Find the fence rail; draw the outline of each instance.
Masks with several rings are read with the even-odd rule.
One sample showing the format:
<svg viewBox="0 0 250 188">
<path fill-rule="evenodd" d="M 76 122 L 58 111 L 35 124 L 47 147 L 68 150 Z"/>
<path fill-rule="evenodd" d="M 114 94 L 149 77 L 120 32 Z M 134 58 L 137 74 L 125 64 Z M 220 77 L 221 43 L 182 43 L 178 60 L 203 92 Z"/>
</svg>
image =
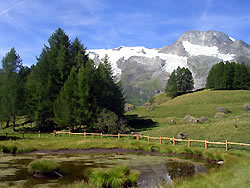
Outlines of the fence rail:
<svg viewBox="0 0 250 188">
<path fill-rule="evenodd" d="M 150 143 L 150 140 L 160 140 L 159 142 L 161 145 L 163 140 L 169 140 L 174 146 L 176 142 L 186 142 L 188 143 L 188 147 L 191 147 L 191 143 L 193 142 L 197 142 L 204 143 L 205 150 L 206 149 L 208 148 L 208 144 L 223 145 L 225 145 L 225 150 L 228 151 L 229 147 L 229 145 L 249 146 L 250 146 L 250 144 L 242 143 L 230 142 L 226 140 L 226 142 L 217 142 L 205 140 L 196 140 L 188 138 L 189 139 L 180 139 L 173 137 L 172 138 L 168 137 L 154 137 L 146 136 L 138 134 L 133 134 L 135 135 L 129 134 L 119 134 L 119 133 L 116 135 L 111 134 L 95 133 L 89 133 L 85 132 L 81 133 L 76 133 L 59 131 L 55 131 L 52 133 L 55 137 L 58 134 L 68 134 L 70 138 L 71 135 L 83 135 L 85 139 L 87 135 L 94 136 L 101 136 L 101 140 L 104 137 L 116 137 L 119 139 L 122 137 L 136 137 L 137 140 L 140 140 L 141 138 L 145 138 L 149 141 L 147 142 Z M 39 132 L 39 139 L 40 137 L 40 130 Z"/>
</svg>

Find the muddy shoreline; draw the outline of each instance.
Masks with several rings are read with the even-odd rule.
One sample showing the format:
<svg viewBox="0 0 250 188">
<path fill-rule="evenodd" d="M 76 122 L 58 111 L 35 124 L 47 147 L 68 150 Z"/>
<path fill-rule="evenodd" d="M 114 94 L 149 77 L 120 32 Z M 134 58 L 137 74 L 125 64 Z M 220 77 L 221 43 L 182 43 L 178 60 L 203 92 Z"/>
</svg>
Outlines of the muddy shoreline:
<svg viewBox="0 0 250 188">
<path fill-rule="evenodd" d="M 150 152 L 142 150 L 132 150 L 120 148 L 93 148 L 89 149 L 66 149 L 52 150 L 46 149 L 42 150 L 38 150 L 26 153 L 29 154 L 76 154 L 87 153 L 85 154 L 92 153 L 137 153 L 146 154 L 163 155 L 174 155 L 172 154 L 166 154 L 153 151 Z"/>
</svg>

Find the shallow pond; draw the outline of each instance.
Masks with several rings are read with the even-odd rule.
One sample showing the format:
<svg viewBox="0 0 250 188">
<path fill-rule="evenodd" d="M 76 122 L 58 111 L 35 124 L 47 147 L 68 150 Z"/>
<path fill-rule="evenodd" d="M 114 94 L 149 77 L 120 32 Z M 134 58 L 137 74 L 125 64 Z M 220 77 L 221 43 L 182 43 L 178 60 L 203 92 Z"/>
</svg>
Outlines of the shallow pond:
<svg viewBox="0 0 250 188">
<path fill-rule="evenodd" d="M 132 168 L 141 172 L 138 184 L 138 187 L 155 187 L 161 184 L 161 182 L 166 182 L 170 184 L 173 179 L 180 177 L 192 176 L 198 173 L 206 173 L 210 168 L 214 168 L 215 166 L 206 162 L 206 161 L 199 159 L 191 159 L 183 156 L 173 155 L 166 155 L 154 153 L 146 153 L 144 152 L 138 153 L 110 152 L 106 153 L 70 153 L 42 154 L 36 153 L 30 154 L 8 155 L 0 155 L 0 182 L 9 186 L 14 185 L 22 184 L 26 187 L 59 187 L 63 184 L 67 184 L 85 179 L 84 172 L 89 168 L 105 168 L 112 167 L 116 165 L 126 165 Z M 61 172 L 64 177 L 57 179 L 39 178 L 35 178 L 28 174 L 28 164 L 33 160 L 38 158 L 49 159 L 59 162 L 63 168 Z"/>
</svg>

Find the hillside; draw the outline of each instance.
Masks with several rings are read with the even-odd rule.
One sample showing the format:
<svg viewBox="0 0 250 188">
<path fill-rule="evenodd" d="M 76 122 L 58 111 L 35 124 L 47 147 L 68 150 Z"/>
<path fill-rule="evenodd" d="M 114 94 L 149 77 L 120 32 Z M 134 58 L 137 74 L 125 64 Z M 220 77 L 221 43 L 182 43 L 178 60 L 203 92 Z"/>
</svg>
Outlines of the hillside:
<svg viewBox="0 0 250 188">
<path fill-rule="evenodd" d="M 180 133 L 182 133 L 193 139 L 206 139 L 214 141 L 223 141 L 228 140 L 238 142 L 250 143 L 250 111 L 245 110 L 243 106 L 247 103 L 250 104 L 250 91 L 243 90 L 239 91 L 217 91 L 206 90 L 187 94 L 171 99 L 164 94 L 158 95 L 150 101 L 151 111 L 148 105 L 144 106 L 138 107 L 133 111 L 126 114 L 129 115 L 137 115 L 141 118 L 147 119 L 151 119 L 158 124 L 146 129 L 139 129 L 137 130 L 146 135 L 175 137 Z M 198 123 L 190 123 L 183 118 L 187 115 L 190 115 L 198 119 L 204 116 L 208 118 L 208 122 Z M 222 107 L 227 109 L 231 112 L 227 114 L 219 113 L 217 110 L 218 107 Z M 177 123 L 170 123 L 172 119 Z"/>
</svg>

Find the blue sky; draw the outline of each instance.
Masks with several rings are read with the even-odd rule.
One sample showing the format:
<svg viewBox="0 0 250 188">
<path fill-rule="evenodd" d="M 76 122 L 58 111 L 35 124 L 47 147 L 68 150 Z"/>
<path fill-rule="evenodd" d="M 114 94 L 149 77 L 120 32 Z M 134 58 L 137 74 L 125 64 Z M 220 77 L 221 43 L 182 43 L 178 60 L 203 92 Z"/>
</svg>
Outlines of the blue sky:
<svg viewBox="0 0 250 188">
<path fill-rule="evenodd" d="M 60 26 L 69 36 L 72 41 L 77 36 L 88 49 L 106 48 L 113 48 L 121 45 L 126 46 L 144 46 L 148 48 L 157 48 L 169 45 L 176 41 L 183 32 L 191 30 L 215 30 L 224 32 L 237 40 L 243 40 L 250 45 L 250 0 L 0 0 L 0 61 L 9 50 L 14 46 L 23 60 L 24 65 L 36 64 L 36 56 L 40 55 L 44 44 L 47 44 L 47 40 L 56 29 Z"/>
</svg>

